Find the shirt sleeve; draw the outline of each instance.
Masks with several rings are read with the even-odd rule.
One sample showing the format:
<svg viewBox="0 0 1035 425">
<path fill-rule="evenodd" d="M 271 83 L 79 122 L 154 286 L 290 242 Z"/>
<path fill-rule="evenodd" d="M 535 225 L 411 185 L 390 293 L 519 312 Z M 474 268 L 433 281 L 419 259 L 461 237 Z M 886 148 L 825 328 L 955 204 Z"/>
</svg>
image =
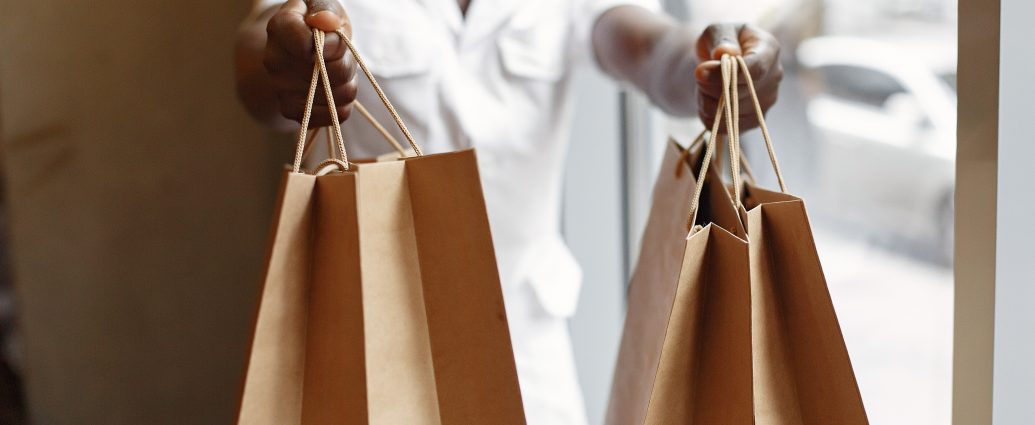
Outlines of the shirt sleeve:
<svg viewBox="0 0 1035 425">
<path fill-rule="evenodd" d="M 572 9 L 575 34 L 574 38 L 573 55 L 579 65 L 590 63 L 599 69 L 600 65 L 595 57 L 592 42 L 592 32 L 597 21 L 606 11 L 619 6 L 639 6 L 654 12 L 661 12 L 662 8 L 658 0 L 574 0 L 574 5 Z"/>
</svg>

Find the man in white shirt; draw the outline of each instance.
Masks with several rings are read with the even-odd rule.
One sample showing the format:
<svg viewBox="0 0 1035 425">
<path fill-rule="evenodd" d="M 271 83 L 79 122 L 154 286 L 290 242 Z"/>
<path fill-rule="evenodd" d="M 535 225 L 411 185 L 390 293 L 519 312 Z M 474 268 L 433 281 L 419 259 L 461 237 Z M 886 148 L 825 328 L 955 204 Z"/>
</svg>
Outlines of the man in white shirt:
<svg viewBox="0 0 1035 425">
<path fill-rule="evenodd" d="M 566 320 L 574 313 L 582 274 L 560 236 L 561 186 L 571 118 L 571 78 L 577 65 L 594 64 L 616 79 L 630 82 L 669 114 L 685 116 L 697 113 L 710 124 L 722 89 L 717 59 L 724 53 L 744 54 L 766 110 L 775 102 L 782 71 L 778 59 L 779 46 L 770 34 L 746 25 L 712 25 L 700 36 L 660 12 L 654 0 L 342 0 L 287 0 L 263 0 L 244 24 L 238 39 L 236 58 L 238 94 L 255 119 L 284 130 L 297 128 L 312 73 L 313 47 L 310 26 L 329 31 L 344 26 L 426 153 L 476 147 L 496 250 L 527 419 L 530 424 L 582 424 L 586 421 L 576 376 Z M 329 34 L 325 50 L 339 118 L 348 118 L 353 100 L 379 105 L 374 93 L 357 73 L 355 64 L 337 35 Z M 365 122 L 348 123 L 344 129 L 350 155 L 367 158 L 388 152 L 384 144 Z M 312 126 L 328 126 L 331 117 L 322 95 L 317 95 Z M 745 103 L 740 123 L 746 128 L 755 126 L 753 107 Z M 382 122 L 391 122 L 385 111 L 370 107 Z"/>
</svg>

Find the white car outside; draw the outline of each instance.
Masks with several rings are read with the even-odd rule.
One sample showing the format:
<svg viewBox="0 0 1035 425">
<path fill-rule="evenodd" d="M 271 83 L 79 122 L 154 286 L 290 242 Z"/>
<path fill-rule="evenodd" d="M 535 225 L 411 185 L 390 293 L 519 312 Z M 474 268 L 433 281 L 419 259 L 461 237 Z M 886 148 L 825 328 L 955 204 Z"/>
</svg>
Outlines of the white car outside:
<svg viewBox="0 0 1035 425">
<path fill-rule="evenodd" d="M 956 138 L 955 50 L 949 43 L 921 43 L 915 38 L 876 40 L 844 37 L 820 37 L 803 42 L 797 52 L 799 61 L 815 81 L 807 108 L 807 117 L 819 143 L 817 147 L 819 186 L 835 215 L 848 224 L 908 241 L 922 241 L 938 260 L 951 259 Z"/>
</svg>

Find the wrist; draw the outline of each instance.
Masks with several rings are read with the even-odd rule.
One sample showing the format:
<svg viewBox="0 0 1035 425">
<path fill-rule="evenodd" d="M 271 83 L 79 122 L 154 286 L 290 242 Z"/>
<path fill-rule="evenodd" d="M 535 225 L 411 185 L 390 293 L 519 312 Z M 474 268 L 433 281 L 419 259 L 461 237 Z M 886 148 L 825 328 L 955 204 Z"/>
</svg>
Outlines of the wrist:
<svg viewBox="0 0 1035 425">
<path fill-rule="evenodd" d="M 692 116 L 697 112 L 695 70 L 699 62 L 696 53 L 696 33 L 689 25 L 675 25 L 658 39 L 650 59 L 647 93 L 658 107 L 670 115 L 679 116 Z"/>
<path fill-rule="evenodd" d="M 238 100 L 252 118 L 258 122 L 277 130 L 288 131 L 291 127 L 292 122 L 283 117 L 279 110 L 277 97 L 272 87 L 269 74 L 263 63 L 263 59 L 267 42 L 267 23 L 280 7 L 279 3 L 275 5 L 263 5 L 255 9 L 251 15 L 244 20 L 237 34 L 234 50 L 234 69 L 235 89 Z"/>
</svg>

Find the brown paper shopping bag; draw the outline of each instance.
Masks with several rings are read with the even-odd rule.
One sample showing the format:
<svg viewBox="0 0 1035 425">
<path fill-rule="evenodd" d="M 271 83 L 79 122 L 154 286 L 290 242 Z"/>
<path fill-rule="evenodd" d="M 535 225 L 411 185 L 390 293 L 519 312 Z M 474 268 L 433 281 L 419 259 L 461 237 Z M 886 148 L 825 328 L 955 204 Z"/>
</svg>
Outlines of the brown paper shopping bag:
<svg viewBox="0 0 1035 425">
<path fill-rule="evenodd" d="M 696 182 L 673 183 L 674 176 L 665 173 L 679 149 L 671 147 L 656 186 L 654 204 L 630 292 L 629 310 L 608 415 L 608 424 L 647 423 L 675 424 L 724 423 L 792 424 L 867 424 L 865 412 L 818 258 L 803 202 L 792 195 L 764 190 L 751 183 L 740 182 L 739 106 L 725 99 L 738 99 L 737 86 L 738 67 L 747 74 L 746 64 L 739 58 L 725 57 L 722 62 L 725 89 Z M 687 224 L 679 221 L 689 212 L 691 225 L 699 220 L 708 225 L 692 227 L 685 249 L 679 286 L 688 267 L 700 274 L 718 273 L 716 255 L 736 260 L 747 279 L 727 279 L 716 286 L 750 287 L 738 292 L 749 305 L 750 325 L 748 348 L 751 365 L 736 371 L 748 373 L 749 403 L 735 411 L 731 401 L 735 393 L 723 393 L 721 420 L 702 420 L 698 414 L 686 414 L 688 406 L 698 407 L 711 396 L 696 381 L 710 366 L 687 356 L 681 360 L 690 366 L 674 375 L 663 367 L 666 356 L 679 356 L 668 347 L 703 347 L 703 338 L 680 331 L 689 322 L 675 312 L 716 302 L 715 293 L 702 292 L 693 300 L 669 296 L 672 285 L 671 265 L 661 258 L 675 251 L 676 235 L 686 235 Z M 732 185 L 727 187 L 709 167 L 716 144 L 716 134 L 724 115 L 728 134 Z M 739 238 L 741 251 L 691 245 L 696 238 L 723 228 Z M 754 105 L 782 192 L 785 187 L 757 99 Z M 712 261 L 697 264 L 689 262 L 695 248 Z M 651 413 L 657 409 L 673 414 L 659 420 Z M 731 332 L 714 325 L 703 332 Z M 748 74 L 746 85 L 755 99 L 755 94 Z M 660 357 L 662 361 L 644 361 L 645 356 Z M 742 379 L 732 372 L 725 379 Z M 689 165 L 698 164 L 691 152 Z M 683 382 L 682 386 L 669 385 L 670 381 Z"/>
<path fill-rule="evenodd" d="M 741 186 L 739 165 L 742 161 L 738 120 L 739 108 L 736 102 L 727 106 L 730 135 L 732 199 L 745 219 L 751 256 L 752 339 L 755 419 L 760 424 L 864 424 L 868 422 L 850 360 L 827 287 L 804 204 L 801 199 L 788 194 L 746 63 L 739 57 L 730 57 L 724 67 L 731 80 L 730 98 L 737 98 L 738 69 L 743 72 L 773 168 L 780 186 L 780 192 L 769 191 L 756 186 L 752 176 Z"/>
<path fill-rule="evenodd" d="M 644 233 L 640 255 L 631 281 L 626 320 L 607 415 L 609 425 L 642 424 L 752 424 L 751 340 L 751 307 L 748 245 L 736 210 L 722 185 L 698 186 L 695 176 L 706 155 L 698 148 L 685 150 L 673 141 L 668 144 L 654 189 L 652 209 Z M 688 207 L 696 194 L 701 201 L 698 218 L 705 225 L 688 238 Z M 718 176 L 713 168 L 707 171 L 711 181 L 718 181 Z"/>
<path fill-rule="evenodd" d="M 417 156 L 379 162 L 349 163 L 338 126 L 333 127 L 339 159 L 325 160 L 313 175 L 300 172 L 308 122 L 304 119 L 293 169 L 284 179 L 273 229 L 268 266 L 257 315 L 251 353 L 246 370 L 239 419 L 240 424 L 447 424 L 470 423 L 520 424 L 525 422 L 491 237 L 473 150 L 424 156 L 389 103 L 384 101 Z M 323 32 L 314 31 L 318 58 L 309 95 L 310 106 L 319 80 L 327 81 L 322 56 Z M 357 54 L 357 61 L 380 95 L 380 89 Z M 346 35 L 338 32 L 355 53 Z"/>
</svg>

